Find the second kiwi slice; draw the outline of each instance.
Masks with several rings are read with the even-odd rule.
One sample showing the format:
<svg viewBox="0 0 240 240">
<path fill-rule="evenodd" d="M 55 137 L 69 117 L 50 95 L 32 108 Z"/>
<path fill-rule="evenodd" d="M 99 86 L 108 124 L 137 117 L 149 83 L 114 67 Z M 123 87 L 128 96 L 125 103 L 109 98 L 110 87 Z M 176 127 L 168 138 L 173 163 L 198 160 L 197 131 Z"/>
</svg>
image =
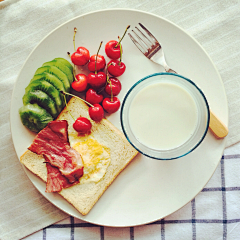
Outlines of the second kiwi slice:
<svg viewBox="0 0 240 240">
<path fill-rule="evenodd" d="M 36 72 L 35 71 L 35 75 L 38 75 L 43 73 L 46 72 L 51 74 L 58 78 L 63 84 L 66 92 L 69 92 L 70 90 L 70 84 L 67 77 L 65 73 L 64 73 L 58 68 L 54 66 L 46 66 L 38 68 Z"/>
<path fill-rule="evenodd" d="M 32 82 L 37 80 L 41 80 L 40 81 L 44 80 L 52 84 L 57 90 L 61 91 L 65 91 L 65 88 L 63 84 L 58 78 L 51 74 L 47 72 L 42 72 L 44 73 L 34 75 L 31 81 Z"/>
<path fill-rule="evenodd" d="M 56 67 L 64 73 L 65 73 L 68 79 L 70 86 L 73 81 L 73 72 L 68 68 L 70 67 L 68 67 L 60 61 L 58 60 L 52 60 L 52 61 L 44 63 L 42 66 L 54 66 Z"/>
<path fill-rule="evenodd" d="M 73 71 L 73 67 L 68 60 L 67 60 L 63 58 L 59 58 L 61 57 L 53 59 L 56 60 L 66 65 L 71 71 L 72 73 Z"/>
</svg>

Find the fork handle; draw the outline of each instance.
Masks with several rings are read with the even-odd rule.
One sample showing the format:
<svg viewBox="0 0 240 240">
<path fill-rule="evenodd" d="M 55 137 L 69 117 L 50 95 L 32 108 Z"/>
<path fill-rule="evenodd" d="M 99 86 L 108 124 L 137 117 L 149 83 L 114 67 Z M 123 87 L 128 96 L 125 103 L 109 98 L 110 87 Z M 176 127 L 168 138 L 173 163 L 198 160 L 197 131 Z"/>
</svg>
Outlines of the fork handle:
<svg viewBox="0 0 240 240">
<path fill-rule="evenodd" d="M 228 132 L 228 128 L 218 119 L 214 113 L 210 110 L 210 120 L 209 127 L 212 132 L 215 136 L 215 137 L 219 138 L 223 138 L 227 136 Z"/>
</svg>

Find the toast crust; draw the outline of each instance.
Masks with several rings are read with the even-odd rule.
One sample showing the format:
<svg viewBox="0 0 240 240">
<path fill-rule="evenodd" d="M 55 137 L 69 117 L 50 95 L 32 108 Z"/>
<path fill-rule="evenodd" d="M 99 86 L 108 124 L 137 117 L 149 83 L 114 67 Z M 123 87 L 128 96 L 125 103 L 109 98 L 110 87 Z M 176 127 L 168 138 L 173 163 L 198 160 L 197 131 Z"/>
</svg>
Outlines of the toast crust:
<svg viewBox="0 0 240 240">
<path fill-rule="evenodd" d="M 72 115 L 75 119 L 81 116 L 89 119 L 92 124 L 92 129 L 90 134 L 78 139 L 81 141 L 87 140 L 85 139 L 90 138 L 97 140 L 102 145 L 110 149 L 110 163 L 104 176 L 97 182 L 80 183 L 68 188 L 60 190 L 59 194 L 75 207 L 82 215 L 87 215 L 92 208 L 113 181 L 138 153 L 127 140 L 122 132 L 117 129 L 114 125 L 105 118 L 99 123 L 91 120 L 88 113 L 88 107 L 82 100 L 75 98 L 71 98 L 66 109 L 66 106 L 56 120 L 67 120 L 69 125 L 68 130 L 70 144 L 72 139 L 76 139 L 77 135 L 76 131 L 72 128 L 73 120 Z M 47 171 L 44 157 L 27 150 L 20 158 L 20 162 L 32 172 L 46 182 L 47 180 Z M 70 110 L 71 116 L 69 113 Z"/>
</svg>

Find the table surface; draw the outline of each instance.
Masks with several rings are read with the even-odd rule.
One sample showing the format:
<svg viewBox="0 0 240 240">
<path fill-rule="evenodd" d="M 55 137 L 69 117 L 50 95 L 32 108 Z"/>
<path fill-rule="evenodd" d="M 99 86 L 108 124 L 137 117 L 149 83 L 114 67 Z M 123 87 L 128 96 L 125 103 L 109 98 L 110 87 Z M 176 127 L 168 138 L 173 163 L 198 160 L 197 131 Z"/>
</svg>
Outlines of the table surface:
<svg viewBox="0 0 240 240">
<path fill-rule="evenodd" d="M 239 86 L 240 76 L 240 43 L 239 39 L 240 33 L 240 1 L 205 1 L 199 0 L 165 1 L 161 0 L 155 1 L 123 0 L 116 2 L 108 0 L 103 1 L 95 0 L 88 2 L 83 0 L 59 1 L 53 0 L 43 3 L 27 0 L 7 0 L 0 3 L 0 18 L 5 20 L 0 22 L 0 30 L 1 34 L 0 43 L 1 61 L 0 68 L 0 115 L 0 128 L 1 132 L 0 139 L 2 157 L 0 161 L 0 192 L 6 191 L 4 186 L 10 187 L 4 178 L 7 169 L 12 171 L 16 168 L 20 175 L 25 175 L 18 160 L 12 143 L 9 119 L 12 89 L 23 64 L 27 57 L 41 39 L 56 27 L 74 17 L 96 10 L 115 8 L 128 8 L 146 11 L 164 17 L 183 28 L 199 42 L 211 57 L 220 73 L 226 88 L 233 118 L 240 119 L 238 96 L 240 96 Z M 214 174 L 202 191 L 190 202 L 176 212 L 161 220 L 147 225 L 132 227 L 120 228 L 97 226 L 66 215 L 66 219 L 51 225 L 46 223 L 44 229 L 33 223 L 31 225 L 35 232 L 29 232 L 26 225 L 17 222 L 18 230 L 11 235 L 6 232 L 13 232 L 13 223 L 15 218 L 19 217 L 20 212 L 13 215 L 7 205 L 0 204 L 0 220 L 4 216 L 9 222 L 0 221 L 0 239 L 4 240 L 21 238 L 29 240 L 71 239 L 118 239 L 122 240 L 129 239 L 164 239 L 168 240 L 175 239 L 226 239 L 233 240 L 240 239 L 240 142 L 226 149 Z M 231 132 L 240 133 L 240 128 L 236 127 L 237 123 L 230 119 L 230 126 Z M 11 168 L 6 165 L 7 161 L 12 163 Z M 16 192 L 16 196 L 21 197 L 21 193 Z M 6 208 L 9 216 L 3 213 Z M 30 183 L 26 176 L 26 184 Z M 238 141 L 234 138 L 231 143 Z M 15 176 L 15 183 L 19 179 Z M 33 218 L 29 218 L 30 223 Z M 4 199 L 4 195 L 0 196 Z"/>
</svg>

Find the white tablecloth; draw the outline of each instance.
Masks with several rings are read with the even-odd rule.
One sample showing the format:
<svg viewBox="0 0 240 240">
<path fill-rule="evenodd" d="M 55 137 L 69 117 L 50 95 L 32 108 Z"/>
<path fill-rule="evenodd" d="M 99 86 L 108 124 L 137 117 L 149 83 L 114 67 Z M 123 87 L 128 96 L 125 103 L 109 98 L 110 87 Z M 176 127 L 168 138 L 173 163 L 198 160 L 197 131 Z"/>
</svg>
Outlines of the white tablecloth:
<svg viewBox="0 0 240 240">
<path fill-rule="evenodd" d="M 0 166 L 0 239 L 5 240 L 12 240 L 21 238 L 32 239 L 131 239 L 226 239 L 233 240 L 240 239 L 240 144 L 234 144 L 240 141 L 240 20 L 240 2 L 236 0 L 205 1 L 199 0 L 142 1 L 134 0 L 109 1 L 60 0 L 38 1 L 25 0 L 13 1 L 7 0 L 0 3 L 0 51 L 1 55 L 0 74 L 0 116 L 0 144 L 1 153 Z M 177 212 L 157 222 L 147 225 L 128 228 L 112 228 L 93 225 L 71 217 L 56 208 L 38 193 L 28 179 L 21 166 L 14 150 L 11 135 L 9 119 L 12 89 L 22 65 L 32 50 L 48 33 L 61 24 L 72 18 L 88 12 L 112 8 L 127 8 L 143 10 L 164 17 L 183 28 L 199 42 L 211 57 L 220 73 L 225 87 L 229 103 L 230 120 L 229 125 L 229 134 L 226 146 L 235 145 L 226 149 L 217 170 L 209 182 L 198 196 Z"/>
</svg>

